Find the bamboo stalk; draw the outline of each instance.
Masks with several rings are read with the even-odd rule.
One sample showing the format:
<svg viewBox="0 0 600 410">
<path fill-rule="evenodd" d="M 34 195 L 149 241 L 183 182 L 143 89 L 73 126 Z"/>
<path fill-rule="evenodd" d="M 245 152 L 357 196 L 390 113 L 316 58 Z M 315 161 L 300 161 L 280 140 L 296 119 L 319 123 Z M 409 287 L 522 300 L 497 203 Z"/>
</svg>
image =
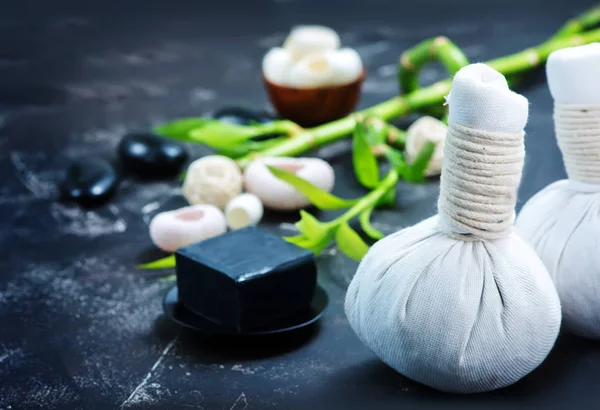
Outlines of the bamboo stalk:
<svg viewBox="0 0 600 410">
<path fill-rule="evenodd" d="M 420 72 L 424 66 L 434 61 L 440 61 L 451 76 L 455 74 L 463 67 L 470 63 L 463 51 L 446 37 L 441 36 L 434 38 L 425 40 L 405 52 L 401 55 L 399 63 L 398 78 L 400 89 L 400 94 L 408 94 L 420 88 L 419 77 Z"/>
<path fill-rule="evenodd" d="M 355 126 L 354 114 L 349 116 L 302 132 L 296 136 L 273 146 L 263 151 L 250 154 L 238 159 L 237 163 L 243 168 L 249 165 L 252 160 L 258 157 L 279 156 L 296 156 L 309 150 L 338 140 L 351 133 Z M 600 28 L 587 32 L 558 38 L 508 56 L 498 58 L 488 62 L 490 66 L 506 76 L 519 73 L 539 66 L 544 63 L 550 53 L 558 49 L 600 41 Z M 434 104 L 440 104 L 451 89 L 451 80 L 447 79 L 434 84 L 428 87 L 421 88 L 407 95 L 396 97 L 359 112 L 366 116 L 377 116 L 387 121 L 395 119 Z"/>
</svg>

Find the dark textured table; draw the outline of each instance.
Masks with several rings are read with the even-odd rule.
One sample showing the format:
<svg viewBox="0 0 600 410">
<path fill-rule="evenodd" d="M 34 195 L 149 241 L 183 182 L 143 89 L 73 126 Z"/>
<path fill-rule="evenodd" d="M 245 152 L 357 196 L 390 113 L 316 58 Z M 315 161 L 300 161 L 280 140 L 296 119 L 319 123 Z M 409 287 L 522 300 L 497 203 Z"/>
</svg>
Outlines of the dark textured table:
<svg viewBox="0 0 600 410">
<path fill-rule="evenodd" d="M 395 63 L 402 50 L 427 37 L 444 34 L 456 41 L 474 62 L 510 53 L 543 41 L 568 18 L 592 5 L 589 0 L 508 0 L 503 2 L 423 0 L 415 2 L 298 0 L 189 2 L 175 1 L 21 1 L 3 5 L 0 30 L 0 409 L 319 409 L 392 409 L 599 408 L 600 348 L 595 343 L 562 335 L 550 357 L 540 368 L 513 387 L 487 394 L 466 396 L 440 394 L 397 375 L 362 346 L 349 327 L 343 311 L 344 291 L 357 266 L 331 248 L 319 258 L 320 280 L 333 300 L 323 320 L 313 329 L 277 337 L 236 340 L 209 338 L 180 329 L 162 316 L 161 299 L 171 285 L 155 277 L 156 272 L 139 272 L 134 265 L 159 256 L 149 241 L 147 223 L 153 213 L 183 204 L 176 182 L 149 183 L 126 179 L 111 205 L 87 211 L 58 201 L 56 184 L 68 158 L 91 156 L 110 158 L 121 135 L 128 130 L 143 129 L 174 117 L 206 113 L 225 104 L 245 104 L 260 108 L 268 105 L 259 77 L 261 57 L 268 48 L 281 43 L 290 26 L 300 23 L 326 23 L 340 32 L 344 43 L 357 48 L 370 70 L 360 105 L 364 107 L 396 94 Z M 532 102 L 527 138 L 527 160 L 519 204 L 550 182 L 565 177 L 552 129 L 551 100 L 540 74 L 537 83 L 522 91 Z M 434 214 L 438 189 L 437 180 L 423 185 L 399 185 L 398 209 L 376 212 L 376 226 L 389 233 Z M 339 179 L 334 192 L 347 197 L 363 193 L 352 177 L 347 142 L 320 149 L 317 154 L 333 162 Z M 297 215 L 269 214 L 265 224 L 277 232 L 288 232 Z M 422 78 L 428 83 L 444 75 L 436 66 L 424 71 Z M 200 147 L 191 148 L 195 157 L 206 152 Z"/>
</svg>

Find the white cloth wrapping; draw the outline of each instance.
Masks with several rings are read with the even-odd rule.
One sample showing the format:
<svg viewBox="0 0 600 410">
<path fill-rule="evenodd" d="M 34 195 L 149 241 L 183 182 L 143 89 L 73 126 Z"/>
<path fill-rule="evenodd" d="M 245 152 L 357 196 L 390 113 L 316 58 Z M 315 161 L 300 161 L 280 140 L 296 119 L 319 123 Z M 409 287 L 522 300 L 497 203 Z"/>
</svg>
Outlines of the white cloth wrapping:
<svg viewBox="0 0 600 410">
<path fill-rule="evenodd" d="M 554 120 L 556 134 L 569 179 L 556 182 L 541 190 L 525 204 L 517 219 L 516 226 L 525 238 L 534 246 L 547 268 L 555 284 L 561 300 L 563 320 L 566 329 L 579 336 L 600 339 L 600 75 L 600 44 L 595 44 L 565 49 L 552 53 L 547 64 L 548 83 L 555 102 Z"/>
<path fill-rule="evenodd" d="M 440 214 L 385 238 L 375 244 L 361 262 L 346 294 L 345 309 L 350 324 L 362 342 L 386 363 L 405 376 L 442 391 L 466 393 L 489 391 L 512 384 L 536 368 L 545 358 L 554 344 L 560 325 L 560 304 L 550 277 L 538 256 L 512 229 L 513 212 L 507 212 L 507 205 L 513 209 L 523 161 L 523 131 L 527 118 L 528 104 L 525 98 L 510 91 L 503 76 L 483 64 L 473 64 L 462 69 L 455 76 L 450 97 L 449 133 L 446 140 L 440 199 Z M 468 199 L 474 203 L 467 212 L 460 212 L 460 202 Z M 496 163 L 498 172 L 491 172 Z M 480 154 L 491 149 L 488 156 Z"/>
</svg>

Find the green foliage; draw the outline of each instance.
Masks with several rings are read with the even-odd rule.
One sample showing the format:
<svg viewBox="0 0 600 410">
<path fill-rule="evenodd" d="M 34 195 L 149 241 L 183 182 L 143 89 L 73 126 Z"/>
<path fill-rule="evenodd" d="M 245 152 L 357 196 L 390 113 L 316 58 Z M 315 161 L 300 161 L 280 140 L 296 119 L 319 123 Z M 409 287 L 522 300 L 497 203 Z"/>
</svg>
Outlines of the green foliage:
<svg viewBox="0 0 600 410">
<path fill-rule="evenodd" d="M 334 235 L 339 249 L 347 256 L 355 260 L 360 261 L 368 251 L 369 247 L 355 231 L 346 222 L 339 224 Z"/>
<path fill-rule="evenodd" d="M 385 139 L 385 130 L 378 129 L 374 127 L 369 127 L 366 120 L 357 121 L 353 136 L 352 142 L 353 164 L 354 172 L 359 182 L 364 186 L 373 189 L 379 182 L 379 169 L 376 157 L 373 153 L 372 148 L 373 144 L 380 139 L 380 134 L 383 134 Z"/>
<path fill-rule="evenodd" d="M 436 144 L 428 140 L 421 149 L 417 155 L 417 156 L 411 165 L 407 167 L 403 175 L 404 179 L 410 182 L 420 182 L 424 181 L 425 177 L 425 173 L 436 148 Z"/>
<path fill-rule="evenodd" d="M 285 140 L 291 132 L 297 132 L 298 127 L 289 121 L 284 120 L 267 123 L 254 123 L 246 125 L 233 124 L 210 118 L 195 117 L 179 119 L 154 128 L 154 132 L 162 136 L 185 142 L 203 144 L 215 150 L 219 154 L 234 158 L 238 158 L 256 152 L 265 150 Z M 272 138 L 261 140 L 256 139 L 266 135 L 273 135 Z"/>
<path fill-rule="evenodd" d="M 175 259 L 175 255 L 171 255 L 169 256 L 149 263 L 143 264 L 138 266 L 139 269 L 166 269 L 173 268 L 176 266 Z"/>
<path fill-rule="evenodd" d="M 371 225 L 370 219 L 373 209 L 374 208 L 368 208 L 361 213 L 359 217 L 360 225 L 362 229 L 367 235 L 373 239 L 377 240 L 382 239 L 385 235 L 380 231 L 375 228 Z"/>
<path fill-rule="evenodd" d="M 268 168 L 273 175 L 291 185 L 308 198 L 313 205 L 322 210 L 332 210 L 348 208 L 352 206 L 356 203 L 356 200 L 349 200 L 340 198 L 324 191 L 302 178 L 293 173 L 274 166 L 268 166 Z"/>
</svg>

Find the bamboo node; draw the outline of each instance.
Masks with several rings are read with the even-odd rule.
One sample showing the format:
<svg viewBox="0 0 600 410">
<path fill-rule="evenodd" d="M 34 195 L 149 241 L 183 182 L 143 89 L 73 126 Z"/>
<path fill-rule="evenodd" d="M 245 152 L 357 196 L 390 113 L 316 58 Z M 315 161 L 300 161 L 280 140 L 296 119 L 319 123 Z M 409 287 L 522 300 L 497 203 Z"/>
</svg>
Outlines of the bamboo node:
<svg viewBox="0 0 600 410">
<path fill-rule="evenodd" d="M 434 39 L 432 46 L 430 50 L 430 56 L 434 58 L 439 48 L 446 44 L 450 43 L 450 41 L 447 37 L 443 36 L 439 36 Z"/>
<path fill-rule="evenodd" d="M 383 155 L 384 154 L 387 147 L 385 144 L 377 144 L 379 145 L 375 145 L 371 148 L 371 152 L 377 157 L 379 157 Z"/>
<path fill-rule="evenodd" d="M 540 57 L 538 53 L 535 49 L 531 48 L 526 50 L 526 57 L 528 62 L 533 66 L 537 66 L 541 61 Z"/>
<path fill-rule="evenodd" d="M 406 69 L 410 71 L 416 71 L 416 67 L 410 62 L 410 59 L 407 53 L 403 53 L 400 60 L 401 66 Z"/>
</svg>

